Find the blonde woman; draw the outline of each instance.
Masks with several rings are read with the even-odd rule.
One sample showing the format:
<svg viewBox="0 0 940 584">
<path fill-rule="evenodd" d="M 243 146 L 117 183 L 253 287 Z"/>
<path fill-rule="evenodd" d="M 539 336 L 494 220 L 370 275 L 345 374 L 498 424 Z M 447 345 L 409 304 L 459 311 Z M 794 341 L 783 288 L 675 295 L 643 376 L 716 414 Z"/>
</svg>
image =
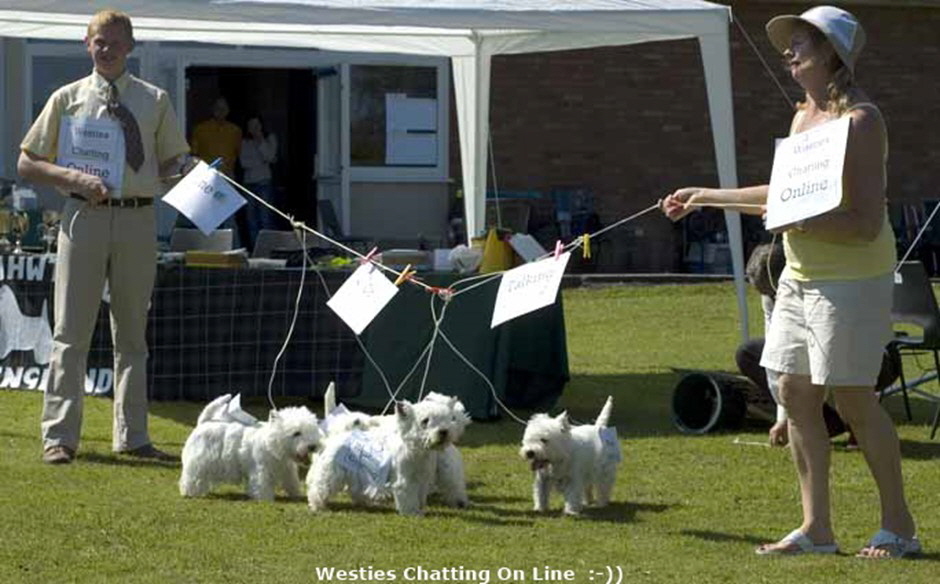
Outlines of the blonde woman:
<svg viewBox="0 0 940 584">
<path fill-rule="evenodd" d="M 852 13 L 824 5 L 799 14 L 774 17 L 766 26 L 772 44 L 781 52 L 792 77 L 806 92 L 789 129 L 793 135 L 844 116 L 851 119 L 843 175 L 843 202 L 837 209 L 782 228 L 786 259 L 761 365 L 779 374 L 780 397 L 787 412 L 791 450 L 799 479 L 803 517 L 801 526 L 779 541 L 758 547 L 757 554 L 833 553 L 837 551 L 830 512 L 830 446 L 821 411 L 827 390 L 832 390 L 839 411 L 855 432 L 881 497 L 881 527 L 857 555 L 868 558 L 897 558 L 922 551 L 904 495 L 899 443 L 895 428 L 873 392 L 884 346 L 891 336 L 892 271 L 896 261 L 895 240 L 886 212 L 887 132 L 881 112 L 854 82 L 854 66 L 865 41 L 865 33 Z M 767 201 L 768 185 L 736 189 L 682 188 L 664 198 L 663 212 L 675 221 L 702 204 L 741 205 L 740 212 L 762 214 Z"/>
</svg>

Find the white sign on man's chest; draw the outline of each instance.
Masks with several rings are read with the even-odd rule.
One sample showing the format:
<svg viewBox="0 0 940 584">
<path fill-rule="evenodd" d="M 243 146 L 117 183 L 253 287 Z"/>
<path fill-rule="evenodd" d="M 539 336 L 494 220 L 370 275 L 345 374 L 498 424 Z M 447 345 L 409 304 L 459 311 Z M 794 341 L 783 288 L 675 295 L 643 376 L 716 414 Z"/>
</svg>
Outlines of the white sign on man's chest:
<svg viewBox="0 0 940 584">
<path fill-rule="evenodd" d="M 109 189 L 109 195 L 113 198 L 119 197 L 123 180 L 124 160 L 124 136 L 120 125 L 113 120 L 63 116 L 60 123 L 58 149 L 56 159 L 57 165 L 99 177 Z"/>
<path fill-rule="evenodd" d="M 781 140 L 776 148 L 767 202 L 767 229 L 774 229 L 822 214 L 839 206 L 842 200 L 842 177 L 850 120 L 848 116 L 843 117 Z"/>
</svg>

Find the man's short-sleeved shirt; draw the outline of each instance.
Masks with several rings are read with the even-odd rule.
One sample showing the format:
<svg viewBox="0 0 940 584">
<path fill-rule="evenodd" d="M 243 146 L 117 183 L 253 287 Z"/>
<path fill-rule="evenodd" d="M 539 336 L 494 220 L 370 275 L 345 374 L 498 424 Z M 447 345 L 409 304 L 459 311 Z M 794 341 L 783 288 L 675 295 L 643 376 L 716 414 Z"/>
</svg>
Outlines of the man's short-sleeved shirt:
<svg viewBox="0 0 940 584">
<path fill-rule="evenodd" d="M 115 83 L 122 103 L 132 112 L 139 126 L 144 150 L 144 163 L 137 172 L 125 164 L 121 193 L 123 197 L 151 197 L 161 189 L 159 165 L 190 151 L 179 125 L 174 110 L 166 92 L 125 72 Z M 20 145 L 21 150 L 54 162 L 57 156 L 60 125 L 64 116 L 97 119 L 110 118 L 107 108 L 109 82 L 95 71 L 91 75 L 61 87 L 52 94 Z"/>
</svg>

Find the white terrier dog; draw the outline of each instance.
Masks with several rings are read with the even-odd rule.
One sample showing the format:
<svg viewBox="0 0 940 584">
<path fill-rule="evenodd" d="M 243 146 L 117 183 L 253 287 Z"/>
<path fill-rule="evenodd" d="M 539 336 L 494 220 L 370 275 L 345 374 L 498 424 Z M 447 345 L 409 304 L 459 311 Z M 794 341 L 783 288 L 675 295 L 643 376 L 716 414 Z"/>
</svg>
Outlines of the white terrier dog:
<svg viewBox="0 0 940 584">
<path fill-rule="evenodd" d="M 596 486 L 598 507 L 609 503 L 621 454 L 615 428 L 607 428 L 613 404 L 612 396 L 608 398 L 594 425 L 571 426 L 566 411 L 554 418 L 544 414 L 535 414 L 527 424 L 519 456 L 529 461 L 534 474 L 533 495 L 535 512 L 545 512 L 548 508 L 550 491 L 553 486 L 562 493 L 565 501 L 564 512 L 570 515 L 579 515 L 585 503 L 593 503 L 593 490 Z"/>
<path fill-rule="evenodd" d="M 321 431 L 326 435 L 337 434 L 354 430 L 360 430 L 365 431 L 371 428 L 377 427 L 387 420 L 394 419 L 394 416 L 374 416 L 361 412 L 351 411 L 342 404 L 337 404 L 335 389 L 335 383 L 331 381 L 324 394 L 324 417 L 320 424 Z"/>
<path fill-rule="evenodd" d="M 469 505 L 462 456 L 455 445 L 471 420 L 462 403 L 456 397 L 430 392 L 422 401 L 435 402 L 447 406 L 451 411 L 451 441 L 441 449 L 432 451 L 432 467 L 431 474 L 433 478 L 430 493 L 439 494 L 446 506 L 463 508 Z M 371 416 L 362 412 L 348 410 L 343 404 L 336 404 L 335 384 L 331 381 L 324 395 L 324 418 L 321 424 L 321 430 L 328 435 L 358 430 L 365 431 L 385 425 L 394 428 L 395 416 L 381 415 Z"/>
<path fill-rule="evenodd" d="M 423 401 L 430 401 L 443 404 L 450 408 L 452 417 L 452 429 L 450 442 L 439 451 L 435 451 L 433 456 L 434 462 L 432 493 L 439 494 L 446 506 L 463 508 L 469 506 L 462 456 L 456 445 L 471 420 L 463 405 L 457 398 L 432 392 L 425 397 Z"/>
<path fill-rule="evenodd" d="M 305 407 L 292 407 L 271 411 L 267 421 L 261 422 L 241 410 L 237 398 L 222 396 L 206 406 L 182 450 L 182 471 L 179 483 L 181 496 L 188 497 L 205 495 L 217 484 L 247 484 L 247 494 L 254 500 L 273 501 L 276 487 L 280 486 L 292 497 L 303 496 L 298 473 L 298 463 L 306 464 L 319 445 L 321 438 L 316 416 Z"/>
<path fill-rule="evenodd" d="M 384 423 L 365 431 L 355 430 L 329 435 L 321 452 L 314 459 L 306 478 L 308 503 L 311 511 L 325 510 L 329 498 L 347 487 L 354 504 L 372 504 L 388 497 L 389 490 L 394 498 L 396 510 L 402 515 L 419 515 L 423 513 L 434 473 L 434 453 L 449 445 L 455 429 L 452 407 L 433 401 L 423 401 L 416 404 L 403 401 L 396 403 L 393 424 Z"/>
</svg>

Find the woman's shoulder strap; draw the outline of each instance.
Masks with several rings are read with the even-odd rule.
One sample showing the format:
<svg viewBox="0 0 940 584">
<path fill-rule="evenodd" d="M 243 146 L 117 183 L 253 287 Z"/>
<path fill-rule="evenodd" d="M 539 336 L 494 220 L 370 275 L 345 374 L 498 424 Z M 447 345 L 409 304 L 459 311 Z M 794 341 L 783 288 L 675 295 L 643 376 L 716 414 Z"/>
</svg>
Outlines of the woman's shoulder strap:
<svg viewBox="0 0 940 584">
<path fill-rule="evenodd" d="M 880 110 L 877 105 L 872 102 L 865 101 L 852 104 L 847 107 L 846 112 L 847 113 L 855 109 L 865 108 L 869 108 L 873 110 L 879 114 L 881 114 Z"/>
</svg>

